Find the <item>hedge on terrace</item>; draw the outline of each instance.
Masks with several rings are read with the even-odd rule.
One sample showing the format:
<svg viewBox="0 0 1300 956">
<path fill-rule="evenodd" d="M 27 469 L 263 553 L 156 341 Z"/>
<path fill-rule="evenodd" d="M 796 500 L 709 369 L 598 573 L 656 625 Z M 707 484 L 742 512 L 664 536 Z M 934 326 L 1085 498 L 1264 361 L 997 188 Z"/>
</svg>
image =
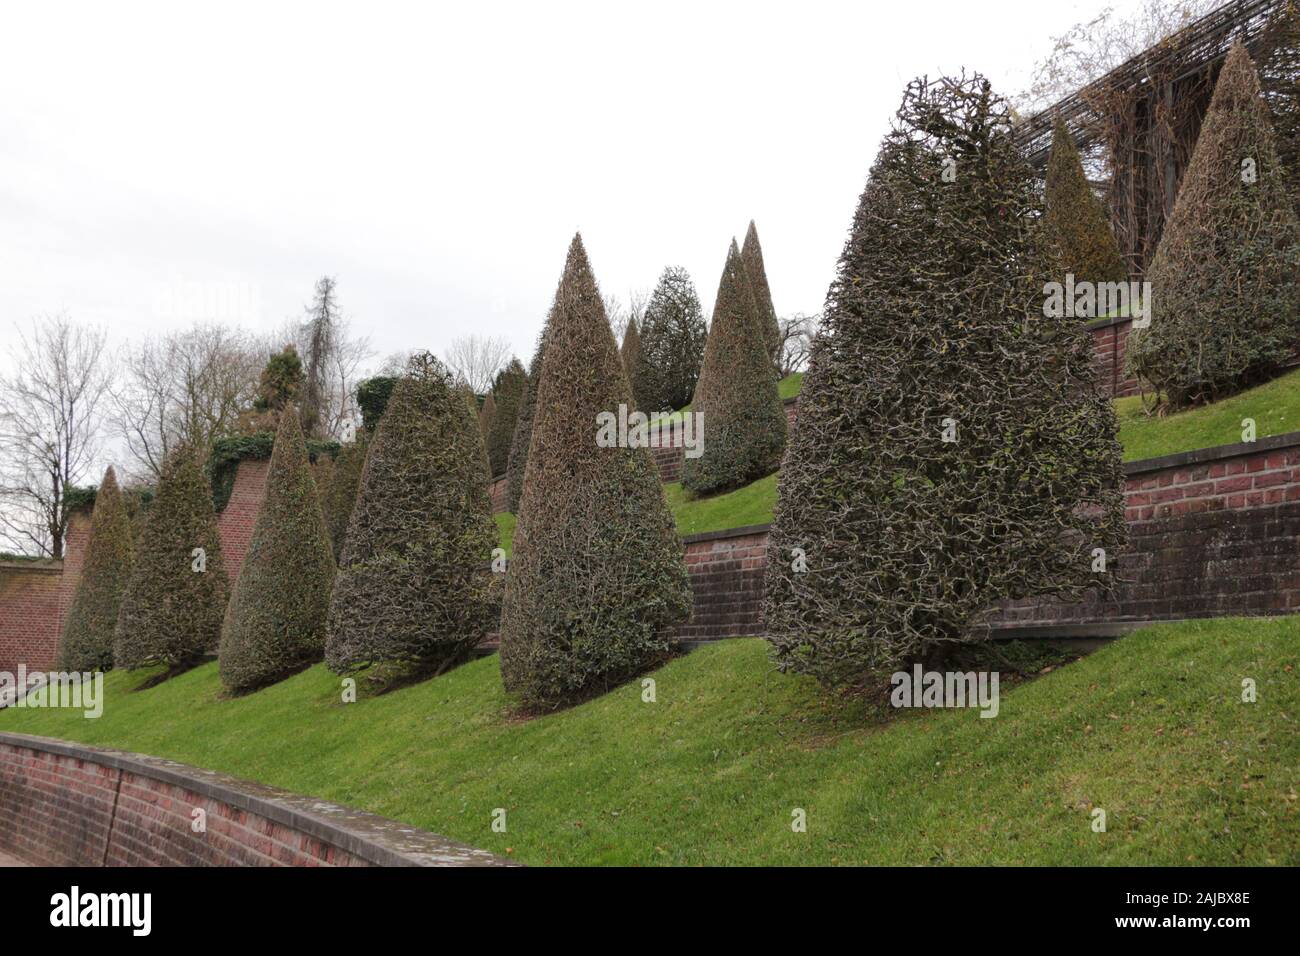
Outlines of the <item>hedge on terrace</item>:
<svg viewBox="0 0 1300 956">
<path fill-rule="evenodd" d="M 112 667 L 114 634 L 122 597 L 132 566 L 134 551 L 131 520 L 116 480 L 114 469 L 109 466 L 95 496 L 90 535 L 79 581 L 64 625 L 59 652 L 59 669 L 71 672 L 106 671 Z"/>
<path fill-rule="evenodd" d="M 1058 120 L 1054 132 L 1051 151 L 1046 170 L 1044 210 L 1044 237 L 1053 279 L 1064 284 L 1066 274 L 1072 274 L 1076 280 L 1096 283 L 1128 281 L 1128 274 L 1105 209 L 1086 178 L 1078 151 L 1064 124 Z"/>
<path fill-rule="evenodd" d="M 129 669 L 159 663 L 175 669 L 190 666 L 217 648 L 229 589 L 210 489 L 194 449 L 183 445 L 172 452 L 164 465 L 157 491 L 138 539 L 132 571 L 122 599 L 114 637 L 115 665 Z"/>
<path fill-rule="evenodd" d="M 523 488 L 524 477 L 531 439 L 536 401 L 536 393 L 542 362 L 544 333 L 539 338 L 530 364 L 511 445 L 507 471 L 507 510 L 511 513 L 517 513 Z"/>
<path fill-rule="evenodd" d="M 326 664 L 339 674 L 382 661 L 442 667 L 462 657 L 483 639 L 497 621 L 486 567 L 497 538 L 487 488 L 483 442 L 466 392 L 456 385 L 447 369 L 428 352 L 412 355 L 404 376 L 399 380 L 367 454 L 331 600 L 326 651 Z"/>
<path fill-rule="evenodd" d="M 1175 204 L 1148 272 L 1153 301 L 1149 328 L 1132 330 L 1126 345 L 1126 366 L 1177 407 L 1215 400 L 1273 376 L 1294 353 L 1300 338 L 1300 230 L 1254 65 L 1241 42 L 1233 45 L 1223 66 Z"/>
<path fill-rule="evenodd" d="M 335 460 L 328 487 L 323 489 L 322 506 L 335 560 L 339 560 L 353 509 L 370 440 L 370 433 L 363 429 L 352 442 L 342 446 Z"/>
<path fill-rule="evenodd" d="M 688 617 L 692 601 L 681 545 L 648 449 L 641 447 L 601 447 L 596 441 L 598 416 L 631 401 L 629 386 L 581 238 L 574 236 L 544 336 L 545 352 L 537 389 L 536 413 L 501 615 L 500 669 L 506 690 L 528 708 L 551 708 L 603 691 L 645 670 L 668 649 L 662 632 Z"/>
<path fill-rule="evenodd" d="M 1088 334 L 1076 320 L 1043 318 L 1043 249 L 1036 233 L 1034 176 L 1012 140 L 1009 111 L 980 76 L 911 83 L 862 193 L 828 298 L 824 324 L 802 385 L 799 420 L 780 474 L 766 576 L 765 622 L 778 666 L 834 684 L 859 682 L 913 661 L 936 660 L 951 643 L 980 638 L 982 617 L 1001 600 L 1044 594 L 1075 596 L 1113 578 L 1113 562 L 1125 539 L 1116 420 L 1109 401 L 1098 394 Z M 1094 572 L 1096 547 L 1112 561 L 1108 573 Z"/>
<path fill-rule="evenodd" d="M 664 270 L 646 307 L 640 332 L 640 341 L 644 364 L 645 410 L 679 409 L 691 402 L 699 375 L 708 334 L 708 330 L 696 290 L 688 272 L 682 267 L 669 267 Z"/>
<path fill-rule="evenodd" d="M 526 382 L 526 372 L 517 358 L 512 358 L 509 364 L 497 374 L 493 384 L 492 395 L 494 406 L 493 415 L 486 438 L 487 452 L 490 465 L 490 474 L 494 477 L 505 474 L 508 468 L 510 449 Z"/>
<path fill-rule="evenodd" d="M 741 259 L 750 281 L 764 343 L 774 367 L 780 360 L 781 336 L 778 316 L 775 310 L 766 273 L 764 260 L 755 223 L 750 220 L 741 251 Z"/>
<path fill-rule="evenodd" d="M 289 405 L 281 416 L 266 481 L 266 494 L 225 615 L 219 651 L 219 674 L 224 687 L 239 694 L 276 682 L 322 657 L 326 616 L 336 567 L 298 416 Z"/>
<path fill-rule="evenodd" d="M 692 412 L 702 414 L 703 454 L 685 459 L 682 474 L 682 487 L 697 494 L 710 494 L 743 486 L 774 471 L 779 465 L 786 438 L 787 422 L 775 371 L 764 337 L 763 326 L 741 255 L 733 239 L 722 275 L 702 365 L 692 404 Z"/>
</svg>

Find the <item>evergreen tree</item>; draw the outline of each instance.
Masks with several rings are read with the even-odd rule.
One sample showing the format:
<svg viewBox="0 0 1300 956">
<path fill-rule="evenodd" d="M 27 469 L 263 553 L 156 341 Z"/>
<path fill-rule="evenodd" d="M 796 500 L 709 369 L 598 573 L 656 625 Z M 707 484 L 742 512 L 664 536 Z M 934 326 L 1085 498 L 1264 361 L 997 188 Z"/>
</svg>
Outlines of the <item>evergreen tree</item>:
<svg viewBox="0 0 1300 956">
<path fill-rule="evenodd" d="M 1127 367 L 1163 394 L 1174 408 L 1214 400 L 1273 376 L 1294 351 L 1300 338 L 1300 232 L 1253 63 L 1240 41 L 1228 52 L 1175 204 L 1148 272 L 1152 295 L 1150 327 L 1132 330 L 1126 345 Z"/>
<path fill-rule="evenodd" d="M 224 687 L 239 694 L 276 682 L 322 657 L 326 616 L 335 569 L 331 546 L 297 414 L 281 414 L 266 480 L 266 496 L 225 615 L 219 651 L 219 672 Z"/>
<path fill-rule="evenodd" d="M 733 238 L 722 277 L 691 411 L 703 415 L 703 454 L 684 460 L 682 487 L 699 495 L 719 492 L 742 486 L 775 470 L 779 464 L 787 432 L 785 412 L 748 277 L 740 253 Z"/>
<path fill-rule="evenodd" d="M 114 637 L 115 666 L 131 669 L 159 663 L 177 669 L 193 665 L 217 648 L 229 589 L 212 500 L 212 490 L 193 447 L 181 446 L 174 450 L 164 464 L 158 487 L 136 547 L 132 571 L 121 601 Z"/>
<path fill-rule="evenodd" d="M 640 342 L 644 365 L 645 410 L 680 409 L 691 402 L 700 373 L 708 332 L 699 299 L 688 272 L 682 267 L 667 267 L 663 272 L 646 308 L 640 333 Z"/>
<path fill-rule="evenodd" d="M 780 360 L 781 337 L 778 317 L 774 306 L 766 273 L 764 261 L 755 223 L 750 221 L 741 252 L 741 259 L 750 282 L 763 338 L 769 356 L 775 368 Z"/>
<path fill-rule="evenodd" d="M 113 665 L 114 632 L 123 592 L 130 574 L 134 553 L 131 520 L 115 477 L 114 469 L 109 466 L 97 491 L 91 522 L 91 530 L 80 577 L 64 626 L 60 645 L 59 669 L 68 672 L 108 671 Z"/>
<path fill-rule="evenodd" d="M 859 682 L 911 662 L 937 660 L 955 642 L 979 638 L 982 617 L 1001 600 L 1046 594 L 1075 596 L 1108 577 L 1094 572 L 1095 547 L 1113 559 L 1125 540 L 1120 453 L 1111 403 L 1097 392 L 1088 332 L 1073 318 L 1044 318 L 1042 245 L 1035 224 L 1035 177 L 1012 140 L 1009 111 L 981 77 L 912 82 L 872 169 L 827 298 L 825 317 L 801 391 L 799 420 L 782 466 L 766 571 L 765 624 L 780 668 L 813 675 L 827 684 Z"/>
<path fill-rule="evenodd" d="M 304 378 L 302 364 L 294 345 L 286 345 L 282 351 L 271 355 L 266 366 L 261 373 L 257 396 L 254 402 L 254 408 L 258 411 L 278 411 L 287 404 L 296 400 L 303 386 Z"/>
<path fill-rule="evenodd" d="M 1046 171 L 1044 223 L 1044 239 L 1055 281 L 1064 282 L 1066 274 L 1072 274 L 1076 281 L 1103 283 L 1128 281 L 1127 271 L 1105 209 L 1087 181 L 1077 149 L 1064 124 L 1058 120 Z"/>
<path fill-rule="evenodd" d="M 517 515 L 531 439 L 536 399 L 536 391 L 541 369 L 543 348 L 543 336 L 539 336 L 533 357 L 530 364 L 514 433 L 512 439 L 508 465 L 507 510 Z"/>
<path fill-rule="evenodd" d="M 494 411 L 489 433 L 487 437 L 487 452 L 490 463 L 490 470 L 493 477 L 505 474 L 508 468 L 510 449 L 526 382 L 526 372 L 518 359 L 512 357 L 510 363 L 497 374 L 492 391 Z"/>
<path fill-rule="evenodd" d="M 487 491 L 484 445 L 465 392 L 456 385 L 447 369 L 429 353 L 416 353 L 395 388 L 369 449 L 346 539 L 330 609 L 325 661 L 337 673 L 382 661 L 442 667 L 462 657 L 485 637 L 496 622 L 490 594 L 491 577 L 484 569 L 498 538 Z"/>
<path fill-rule="evenodd" d="M 598 441 L 597 424 L 632 397 L 580 235 L 574 237 L 548 322 L 530 448 L 501 615 L 501 671 L 506 690 L 529 708 L 547 708 L 580 699 L 630 678 L 658 661 L 668 647 L 662 633 L 690 615 L 691 595 L 679 539 L 648 449 Z"/>
<path fill-rule="evenodd" d="M 357 433 L 355 441 L 342 446 L 334 463 L 329 484 L 325 490 L 322 503 L 326 524 L 330 536 L 335 562 L 340 559 L 370 440 L 370 433 L 364 429 Z"/>
<path fill-rule="evenodd" d="M 629 318 L 620 352 L 620 358 L 631 389 L 632 401 L 629 410 L 648 410 L 644 385 L 645 377 L 645 364 L 643 358 L 639 327 L 635 316 Z"/>
</svg>

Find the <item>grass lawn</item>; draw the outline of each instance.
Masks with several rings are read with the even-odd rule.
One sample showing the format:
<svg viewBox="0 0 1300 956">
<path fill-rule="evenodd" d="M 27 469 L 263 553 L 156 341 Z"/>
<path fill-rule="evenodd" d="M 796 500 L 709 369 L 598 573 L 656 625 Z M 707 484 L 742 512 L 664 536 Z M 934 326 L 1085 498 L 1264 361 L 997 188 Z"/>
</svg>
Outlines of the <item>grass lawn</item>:
<svg viewBox="0 0 1300 956">
<path fill-rule="evenodd" d="M 1124 447 L 1124 460 L 1138 460 L 1206 447 L 1236 443 L 1242 440 L 1242 420 L 1247 417 L 1255 419 L 1258 438 L 1300 430 L 1300 368 L 1262 385 L 1210 405 L 1163 417 L 1148 416 L 1143 412 L 1140 395 L 1116 399 L 1115 405 L 1120 424 L 1120 439 Z"/>
<path fill-rule="evenodd" d="M 1231 620 L 1151 627 L 1001 695 L 999 716 L 983 720 L 975 710 L 911 711 L 883 726 L 866 717 L 861 704 L 825 695 L 810 680 L 776 673 L 760 640 L 732 640 L 697 650 L 655 672 L 657 703 L 643 703 L 638 682 L 568 711 L 528 721 L 509 718 L 495 656 L 381 697 L 341 704 L 339 679 L 319 666 L 246 698 L 220 699 L 216 664 L 206 665 L 151 689 L 135 690 L 149 675 L 111 672 L 103 717 L 89 721 L 69 711 L 0 710 L 0 728 L 152 753 L 367 809 L 535 864 L 1300 864 L 1300 805 L 1297 801 L 1300 617 Z M 1258 682 L 1258 703 L 1239 700 L 1244 676 Z M 1092 833 L 1090 810 L 1107 810 L 1107 833 Z M 807 833 L 790 831 L 793 808 L 807 811 Z M 507 833 L 491 832 L 492 811 L 507 809 Z"/>
</svg>

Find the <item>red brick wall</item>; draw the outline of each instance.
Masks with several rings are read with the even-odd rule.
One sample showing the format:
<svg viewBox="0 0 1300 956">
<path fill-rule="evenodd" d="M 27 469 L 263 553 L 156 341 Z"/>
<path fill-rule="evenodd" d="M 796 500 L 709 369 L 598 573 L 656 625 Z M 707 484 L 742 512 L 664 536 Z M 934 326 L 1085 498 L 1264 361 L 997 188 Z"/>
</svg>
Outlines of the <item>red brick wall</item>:
<svg viewBox="0 0 1300 956">
<path fill-rule="evenodd" d="M 458 865 L 495 865 L 507 863 L 495 856 L 391 820 L 166 761 L 20 735 L 0 734 L 0 849 L 37 865 L 105 866 L 293 866 Z M 194 809 L 205 811 L 205 832 L 193 832 Z"/>
<path fill-rule="evenodd" d="M 1042 598 L 1009 603 L 990 620 L 998 628 L 1069 626 L 1232 615 L 1300 613 L 1300 433 L 1131 464 L 1126 467 L 1126 513 L 1131 537 L 1128 552 L 1110 557 L 1108 569 L 1120 584 L 1110 600 L 1093 597 L 1071 605 Z M 762 581 L 767 558 L 765 527 L 687 537 L 687 563 L 694 592 L 694 620 L 677 633 L 681 639 L 704 640 L 761 632 Z"/>
<path fill-rule="evenodd" d="M 1125 374 L 1124 365 L 1125 344 L 1131 329 L 1132 319 L 1125 319 L 1100 325 L 1089 329 L 1093 341 L 1094 361 L 1102 391 L 1106 394 L 1115 397 L 1137 394 L 1140 390 L 1137 380 Z"/>
<path fill-rule="evenodd" d="M 62 562 L 0 562 L 0 671 L 15 673 L 19 664 L 25 664 L 29 670 L 49 670 L 56 658 L 60 627 Z"/>
<path fill-rule="evenodd" d="M 225 508 L 217 518 L 224 562 L 232 587 L 237 578 L 249 545 L 257 517 L 265 498 L 265 482 L 270 460 L 246 459 L 239 463 L 231 495 Z"/>
<path fill-rule="evenodd" d="M 508 511 L 508 502 L 507 498 L 508 488 L 508 477 L 501 476 L 492 480 L 489 490 L 493 514 L 502 513 Z"/>
</svg>

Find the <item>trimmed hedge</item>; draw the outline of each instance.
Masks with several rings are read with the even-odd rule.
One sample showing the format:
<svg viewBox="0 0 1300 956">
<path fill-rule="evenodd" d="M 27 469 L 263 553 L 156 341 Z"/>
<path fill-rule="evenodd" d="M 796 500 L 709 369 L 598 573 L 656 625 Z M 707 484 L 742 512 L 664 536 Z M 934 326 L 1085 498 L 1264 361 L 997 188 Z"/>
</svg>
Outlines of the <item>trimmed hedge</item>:
<svg viewBox="0 0 1300 956">
<path fill-rule="evenodd" d="M 1213 401 L 1274 376 L 1300 343 L 1300 230 L 1253 62 L 1242 43 L 1236 42 L 1223 65 L 1175 204 L 1148 272 L 1153 301 L 1149 328 L 1132 330 L 1126 345 L 1126 367 L 1179 407 Z"/>
<path fill-rule="evenodd" d="M 702 415 L 703 451 L 699 457 L 684 459 L 682 487 L 696 494 L 709 494 L 738 488 L 777 469 L 786 440 L 787 420 L 779 393 L 777 376 L 763 337 L 763 326 L 740 253 L 733 238 L 721 279 L 703 361 L 691 411 Z"/>
<path fill-rule="evenodd" d="M 507 473 L 511 445 L 526 384 L 527 374 L 517 358 L 512 358 L 509 364 L 499 372 L 494 381 L 492 395 L 494 402 L 493 415 L 486 438 L 487 452 L 490 465 L 490 476 L 495 477 Z"/>
<path fill-rule="evenodd" d="M 1103 548 L 1112 561 L 1125 542 L 1120 449 L 1112 404 L 1097 391 L 1089 334 L 1077 320 L 1042 316 L 1042 243 L 1036 229 L 1034 176 L 1013 140 L 1008 108 L 979 76 L 912 82 L 880 151 L 856 210 L 800 397 L 799 419 L 780 473 L 766 572 L 765 622 L 778 666 L 833 684 L 857 683 L 915 661 L 937 665 L 953 643 L 987 636 L 983 616 L 1004 599 L 1050 594 L 1070 598 L 1114 578 L 1093 571 L 1093 548 Z"/>
<path fill-rule="evenodd" d="M 1128 281 L 1128 274 L 1106 212 L 1086 178 L 1077 149 L 1064 124 L 1057 120 L 1046 172 L 1043 216 L 1044 236 L 1054 279 L 1064 283 L 1066 273 L 1073 274 L 1076 280 L 1096 283 Z"/>
<path fill-rule="evenodd" d="M 343 445 L 335 461 L 329 484 L 322 497 L 322 506 L 336 562 L 340 559 L 370 441 L 370 432 L 363 430 L 356 435 L 354 442 Z"/>
<path fill-rule="evenodd" d="M 484 445 L 466 391 L 456 385 L 447 369 L 429 353 L 416 353 L 398 383 L 367 454 L 330 605 L 325 662 L 339 674 L 382 661 L 444 666 L 462 657 L 485 637 L 497 620 L 486 566 L 497 537 L 488 494 Z"/>
<path fill-rule="evenodd" d="M 298 416 L 290 406 L 282 413 L 266 481 L 266 494 L 224 620 L 219 652 L 219 671 L 223 686 L 236 693 L 246 692 L 275 682 L 322 658 L 326 616 L 336 567 Z"/>
<path fill-rule="evenodd" d="M 629 412 L 636 410 L 648 411 L 646 387 L 646 365 L 643 354 L 639 327 L 635 317 L 631 317 L 628 322 L 620 350 L 620 359 L 629 383 L 632 400 L 629 406 Z"/>
<path fill-rule="evenodd" d="M 536 412 L 501 614 L 500 670 L 507 692 L 528 708 L 552 708 L 610 688 L 654 665 L 668 650 L 663 631 L 688 617 L 692 601 L 681 545 L 648 448 L 598 445 L 596 431 L 601 413 L 617 415 L 618 405 L 630 402 L 632 395 L 580 235 L 574 237 L 544 335 L 545 349 L 537 391 Z"/>
<path fill-rule="evenodd" d="M 164 465 L 157 490 L 135 550 L 135 562 L 121 602 L 114 638 L 115 665 L 131 669 L 160 663 L 174 669 L 193 665 L 218 646 L 229 588 L 210 490 L 195 450 L 184 445 L 173 451 Z"/>
<path fill-rule="evenodd" d="M 108 671 L 113 665 L 114 633 L 124 590 L 130 575 L 134 553 L 131 520 L 116 480 L 114 468 L 109 466 L 96 494 L 90 534 L 80 578 L 63 629 L 59 652 L 59 669 L 70 672 Z"/>
<path fill-rule="evenodd" d="M 682 408 L 691 402 L 699 375 L 708 334 L 708 330 L 696 290 L 688 272 L 681 267 L 667 267 L 663 272 L 647 305 L 640 331 L 640 341 L 644 364 L 645 411 L 657 411 Z"/>
<path fill-rule="evenodd" d="M 541 370 L 544 342 L 544 333 L 539 338 L 530 364 L 512 440 L 507 472 L 507 511 L 517 514 L 522 493 L 526 466 L 531 440 L 536 401 L 536 392 Z"/>
<path fill-rule="evenodd" d="M 755 224 L 751 219 L 747 230 L 741 251 L 741 259 L 752 288 L 760 328 L 769 357 L 775 366 L 780 362 L 779 352 L 781 345 L 779 320 L 774 306 L 766 273 L 764 259 Z"/>
</svg>

